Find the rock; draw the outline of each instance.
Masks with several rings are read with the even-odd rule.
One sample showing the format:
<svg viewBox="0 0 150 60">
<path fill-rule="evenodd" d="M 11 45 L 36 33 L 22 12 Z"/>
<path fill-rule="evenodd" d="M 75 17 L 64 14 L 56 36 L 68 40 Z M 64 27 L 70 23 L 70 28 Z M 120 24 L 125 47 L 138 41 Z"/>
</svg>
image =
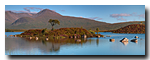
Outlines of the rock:
<svg viewBox="0 0 150 60">
<path fill-rule="evenodd" d="M 12 36 L 14 35 L 10 35 L 8 36 Z"/>
<path fill-rule="evenodd" d="M 47 40 L 48 42 L 48 37 L 44 40 Z"/>
<path fill-rule="evenodd" d="M 38 40 L 38 37 L 36 37 L 36 40 Z"/>
<path fill-rule="evenodd" d="M 87 36 L 86 35 L 82 35 L 82 38 L 87 38 Z"/>
<path fill-rule="evenodd" d="M 4 36 L 7 37 L 7 35 Z"/>
<path fill-rule="evenodd" d="M 17 37 L 15 34 L 14 37 Z"/>
<path fill-rule="evenodd" d="M 100 38 L 99 34 L 97 37 L 98 38 Z"/>
<path fill-rule="evenodd" d="M 138 40 L 136 39 L 132 39 L 131 42 L 138 42 Z"/>
<path fill-rule="evenodd" d="M 135 36 L 135 38 L 140 38 L 137 36 Z"/>
<path fill-rule="evenodd" d="M 29 39 L 32 39 L 32 37 L 29 37 Z"/>
<path fill-rule="evenodd" d="M 127 38 L 123 38 L 120 42 L 128 42 L 128 39 Z"/>
<path fill-rule="evenodd" d="M 74 38 L 71 36 L 69 36 L 69 38 Z"/>
<path fill-rule="evenodd" d="M 110 36 L 105 36 L 108 37 L 112 37 Z"/>
<path fill-rule="evenodd" d="M 77 38 L 75 35 L 74 38 Z"/>
<path fill-rule="evenodd" d="M 114 42 L 116 40 L 114 39 L 110 39 L 110 42 Z"/>
</svg>

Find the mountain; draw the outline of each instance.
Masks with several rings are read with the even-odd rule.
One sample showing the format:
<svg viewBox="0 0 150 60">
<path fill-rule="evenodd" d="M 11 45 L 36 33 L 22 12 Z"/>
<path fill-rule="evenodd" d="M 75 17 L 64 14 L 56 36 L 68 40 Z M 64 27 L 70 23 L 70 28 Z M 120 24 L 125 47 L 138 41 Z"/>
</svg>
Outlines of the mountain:
<svg viewBox="0 0 150 60">
<path fill-rule="evenodd" d="M 29 23 L 35 20 L 33 19 L 35 18 L 27 17 L 22 17 L 16 20 L 16 21 L 11 24 L 13 25 L 17 25 L 25 23 Z"/>
<path fill-rule="evenodd" d="M 131 24 L 133 25 L 129 25 L 116 30 L 112 31 L 114 33 L 145 33 L 145 25 L 143 24 Z"/>
<path fill-rule="evenodd" d="M 52 28 L 50 24 L 49 22 L 48 24 L 49 19 L 58 19 L 60 21 L 60 25 L 55 25 L 54 27 L 55 29 L 62 28 L 78 27 L 82 27 L 86 29 L 91 29 L 96 30 L 94 29 L 99 28 L 101 30 L 110 30 L 116 28 L 114 29 L 120 28 L 129 24 L 136 24 L 140 22 L 135 22 L 127 23 L 129 22 L 118 24 L 113 24 L 102 22 L 96 21 L 91 19 L 76 17 L 67 16 L 63 16 L 60 14 L 54 11 L 47 9 L 45 9 L 41 11 L 36 14 L 24 13 L 16 13 L 9 11 L 5 11 L 5 29 L 37 29 L 46 28 L 50 29 Z M 145 24 L 145 21 L 144 22 Z"/>
</svg>

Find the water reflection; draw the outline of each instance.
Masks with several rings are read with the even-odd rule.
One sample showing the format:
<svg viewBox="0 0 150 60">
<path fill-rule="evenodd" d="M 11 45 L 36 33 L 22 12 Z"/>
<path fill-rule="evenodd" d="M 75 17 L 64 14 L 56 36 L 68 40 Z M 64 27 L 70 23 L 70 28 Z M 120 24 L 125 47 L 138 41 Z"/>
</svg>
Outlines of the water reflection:
<svg viewBox="0 0 150 60">
<path fill-rule="evenodd" d="M 96 39 L 97 47 L 99 44 L 99 39 Z"/>
<path fill-rule="evenodd" d="M 12 54 L 21 55 L 33 55 L 31 54 L 40 55 L 71 55 L 73 53 L 75 55 L 144 55 L 145 53 L 145 35 L 143 34 L 129 34 L 131 35 L 124 34 L 109 34 L 107 35 L 111 35 L 111 37 L 101 38 L 96 38 L 78 39 L 50 39 L 49 37 L 48 41 L 41 37 L 37 38 L 39 39 L 37 40 L 34 38 L 30 40 L 29 38 L 13 37 L 5 37 L 5 54 L 8 55 Z M 142 38 L 139 38 L 138 42 L 131 42 L 132 38 L 133 40 L 134 38 L 130 36 L 133 35 L 133 36 L 137 35 L 141 37 Z M 127 37 L 129 40 L 129 42 L 120 42 L 120 39 L 124 38 L 122 37 Z M 110 39 L 111 39 L 114 38 L 115 40 L 115 42 L 110 42 L 109 38 Z M 82 40 L 78 42 L 77 41 L 77 40 Z M 139 44 L 134 44 L 137 43 Z M 119 39 L 118 37 L 119 35 Z M 121 35 L 123 36 L 120 36 Z M 140 40 L 141 39 L 143 40 Z M 108 52 L 105 52 L 106 51 Z M 133 51 L 135 52 L 132 52 Z"/>
<path fill-rule="evenodd" d="M 129 42 L 121 42 L 126 46 L 128 43 Z"/>
<path fill-rule="evenodd" d="M 27 38 L 23 38 L 18 37 L 14 38 L 6 38 L 6 43 L 5 41 L 6 44 L 5 45 L 6 49 L 5 47 L 6 51 L 12 49 L 10 50 L 21 49 L 31 50 L 33 48 L 37 48 L 46 53 L 47 52 L 58 52 L 60 50 L 60 46 L 62 45 L 71 44 L 81 44 L 81 46 L 85 43 L 90 41 L 87 41 L 87 39 L 51 39 L 47 41 L 47 40 L 40 38 L 38 39 L 40 40 L 35 40 Z M 76 40 L 81 40 L 81 42 L 77 42 Z"/>
</svg>

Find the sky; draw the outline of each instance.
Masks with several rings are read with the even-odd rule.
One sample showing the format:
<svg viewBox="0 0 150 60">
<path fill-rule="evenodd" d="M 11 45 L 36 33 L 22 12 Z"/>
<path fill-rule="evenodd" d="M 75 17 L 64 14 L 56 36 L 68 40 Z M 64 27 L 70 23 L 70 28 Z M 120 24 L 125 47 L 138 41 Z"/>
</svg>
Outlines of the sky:
<svg viewBox="0 0 150 60">
<path fill-rule="evenodd" d="M 137 21 L 145 21 L 145 5 L 5 5 L 5 11 L 11 11 L 17 13 L 37 13 L 42 10 L 45 9 L 49 9 L 54 11 L 64 16 L 69 16 L 78 17 L 92 19 L 98 21 L 109 23 L 117 23 L 122 22 Z"/>
</svg>

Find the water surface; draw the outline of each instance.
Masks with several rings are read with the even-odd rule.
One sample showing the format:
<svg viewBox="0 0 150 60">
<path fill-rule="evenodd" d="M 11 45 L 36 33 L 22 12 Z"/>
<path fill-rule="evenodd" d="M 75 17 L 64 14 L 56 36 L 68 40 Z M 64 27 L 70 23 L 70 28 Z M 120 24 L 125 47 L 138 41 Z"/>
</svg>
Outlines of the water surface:
<svg viewBox="0 0 150 60">
<path fill-rule="evenodd" d="M 98 32 L 101 34 L 106 36 L 108 35 L 112 37 L 100 38 L 94 38 L 80 39 L 82 40 L 81 43 L 77 42 L 74 41 L 77 39 L 61 39 L 45 41 L 46 40 L 37 40 L 39 41 L 34 40 L 30 40 L 25 38 L 17 37 L 9 37 L 9 35 L 21 34 L 23 32 L 6 32 L 4 33 L 8 36 L 6 37 L 5 38 L 5 55 L 145 55 L 145 34 L 123 34 L 107 32 Z M 130 40 L 134 39 L 135 36 L 139 36 L 138 41 L 137 43 L 133 42 L 130 42 Z M 125 37 L 129 39 L 129 42 L 125 43 L 119 41 Z M 114 38 L 115 40 L 114 42 L 110 42 L 109 39 L 111 39 Z"/>
</svg>

